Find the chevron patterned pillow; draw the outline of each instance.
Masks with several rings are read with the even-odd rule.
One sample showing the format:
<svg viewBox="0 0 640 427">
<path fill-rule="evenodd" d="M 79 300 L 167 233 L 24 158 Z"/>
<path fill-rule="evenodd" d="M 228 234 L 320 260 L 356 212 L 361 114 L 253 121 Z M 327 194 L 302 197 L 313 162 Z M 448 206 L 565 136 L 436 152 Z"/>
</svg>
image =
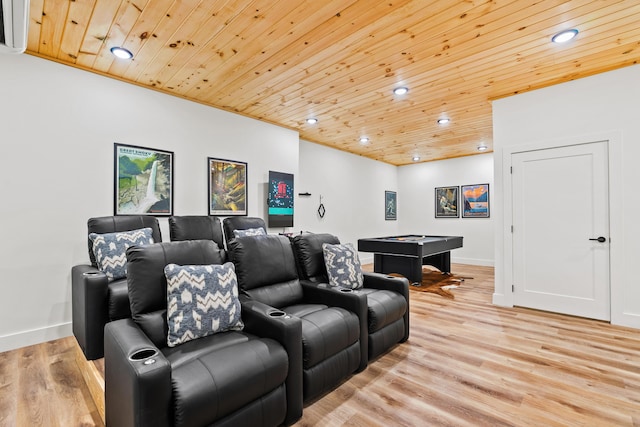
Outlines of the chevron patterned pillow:
<svg viewBox="0 0 640 427">
<path fill-rule="evenodd" d="M 244 326 L 241 317 L 241 308 L 238 296 L 238 285 L 234 266 L 230 261 L 222 265 L 189 265 L 181 266 L 174 264 L 167 265 L 164 270 L 167 281 L 167 314 L 168 330 L 167 343 L 170 348 L 185 342 L 217 333 L 232 330 L 242 330 Z"/>
<path fill-rule="evenodd" d="M 126 277 L 126 250 L 131 246 L 140 246 L 154 243 L 151 228 L 144 228 L 123 232 L 106 233 L 104 234 L 90 233 L 88 238 L 92 241 L 93 247 L 93 251 L 99 270 L 103 272 L 110 280 L 114 280 Z"/>
<path fill-rule="evenodd" d="M 351 243 L 342 244 L 333 244 L 323 243 L 322 247 L 326 269 L 328 274 L 329 282 L 331 286 L 354 289 L 358 289 L 362 288 L 364 280 L 361 266 L 357 252 Z"/>
<path fill-rule="evenodd" d="M 233 231 L 234 235 L 235 238 L 247 236 L 257 236 L 266 235 L 264 228 L 260 227 L 256 228 L 242 229 L 238 229 Z"/>
</svg>

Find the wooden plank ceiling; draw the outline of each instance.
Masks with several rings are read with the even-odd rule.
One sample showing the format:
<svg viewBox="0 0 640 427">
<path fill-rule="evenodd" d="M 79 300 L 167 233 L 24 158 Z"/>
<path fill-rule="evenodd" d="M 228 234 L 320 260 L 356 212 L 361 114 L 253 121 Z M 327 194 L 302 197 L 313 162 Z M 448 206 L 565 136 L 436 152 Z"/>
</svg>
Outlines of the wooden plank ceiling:
<svg viewBox="0 0 640 427">
<path fill-rule="evenodd" d="M 128 0 L 31 0 L 28 53 L 299 131 L 300 138 L 396 165 L 411 164 L 413 155 L 427 161 L 477 154 L 477 146 L 484 142 L 492 152 L 491 100 L 635 64 L 640 58 L 640 0 L 463 0 Z M 579 37 L 565 45 L 554 45 L 549 40 L 558 30 L 578 28 Z M 132 60 L 119 60 L 109 53 L 112 46 L 123 46 L 135 54 Z M 394 87 L 407 86 L 409 93 L 401 97 L 391 94 Z M 448 125 L 437 125 L 436 120 L 445 117 L 452 119 Z M 320 122 L 310 126 L 304 120 L 315 116 Z M 359 143 L 360 136 L 371 138 L 368 144 Z"/>
</svg>

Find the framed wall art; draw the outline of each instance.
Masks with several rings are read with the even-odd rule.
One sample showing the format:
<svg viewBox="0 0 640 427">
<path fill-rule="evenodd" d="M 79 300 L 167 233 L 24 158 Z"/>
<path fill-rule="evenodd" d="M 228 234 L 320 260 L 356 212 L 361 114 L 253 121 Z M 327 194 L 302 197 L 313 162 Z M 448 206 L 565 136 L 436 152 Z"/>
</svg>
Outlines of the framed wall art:
<svg viewBox="0 0 640 427">
<path fill-rule="evenodd" d="M 477 184 L 473 185 L 463 185 L 461 188 L 463 208 L 462 213 L 462 218 L 488 218 L 490 213 L 489 206 L 489 184 Z"/>
<path fill-rule="evenodd" d="M 224 216 L 240 216 L 247 215 L 247 163 L 238 161 L 219 159 L 208 157 L 208 195 L 209 215 Z"/>
<path fill-rule="evenodd" d="M 397 220 L 397 193 L 393 191 L 385 191 L 385 220 Z"/>
<path fill-rule="evenodd" d="M 459 186 L 451 186 L 447 187 L 435 187 L 435 218 L 459 218 L 458 203 L 459 199 L 458 194 L 459 190 Z"/>
<path fill-rule="evenodd" d="M 155 149 L 114 143 L 114 215 L 138 215 L 169 216 L 173 215 L 173 152 Z"/>
</svg>

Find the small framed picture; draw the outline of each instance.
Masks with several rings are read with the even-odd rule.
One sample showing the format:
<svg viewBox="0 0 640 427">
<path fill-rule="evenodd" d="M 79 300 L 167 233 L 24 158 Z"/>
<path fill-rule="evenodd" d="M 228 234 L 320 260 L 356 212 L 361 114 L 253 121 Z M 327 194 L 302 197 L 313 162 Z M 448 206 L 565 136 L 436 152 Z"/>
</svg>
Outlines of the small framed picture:
<svg viewBox="0 0 640 427">
<path fill-rule="evenodd" d="M 114 215 L 138 215 L 169 216 L 173 215 L 173 152 L 115 143 L 114 148 Z"/>
<path fill-rule="evenodd" d="M 462 213 L 462 218 L 488 218 L 490 214 L 489 205 L 489 184 L 477 184 L 473 185 L 463 185 L 461 188 L 463 208 Z"/>
<path fill-rule="evenodd" d="M 385 191 L 385 220 L 397 220 L 397 196 L 396 192 L 392 191 Z"/>
<path fill-rule="evenodd" d="M 447 187 L 435 187 L 435 218 L 459 218 L 458 203 L 459 199 L 458 194 L 459 190 L 459 186 L 451 186 Z"/>
<path fill-rule="evenodd" d="M 247 215 L 247 163 L 238 161 L 219 159 L 208 157 L 208 195 L 209 215 L 224 216 L 240 216 Z"/>
</svg>

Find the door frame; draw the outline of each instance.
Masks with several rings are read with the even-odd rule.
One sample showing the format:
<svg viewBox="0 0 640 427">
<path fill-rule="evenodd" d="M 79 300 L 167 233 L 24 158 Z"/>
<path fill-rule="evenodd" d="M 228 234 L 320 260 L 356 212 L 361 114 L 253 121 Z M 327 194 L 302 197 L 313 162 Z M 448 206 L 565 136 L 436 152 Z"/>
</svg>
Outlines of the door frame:
<svg viewBox="0 0 640 427">
<path fill-rule="evenodd" d="M 496 261 L 500 260 L 501 267 L 496 268 L 496 277 L 493 303 L 502 306 L 513 307 L 513 243 L 511 229 L 513 222 L 512 176 L 511 174 L 512 156 L 517 153 L 590 143 L 600 141 L 608 141 L 609 193 L 610 261 L 609 259 L 611 324 L 629 324 L 630 319 L 625 319 L 624 306 L 624 259 L 622 252 L 624 246 L 623 219 L 622 213 L 624 209 L 622 159 L 622 135 L 620 131 L 605 132 L 539 141 L 521 145 L 504 147 L 496 151 L 494 161 L 496 178 L 501 175 L 501 180 L 495 178 L 495 184 L 501 183 L 502 189 L 496 188 L 495 196 L 502 195 L 502 204 L 498 199 L 497 204 L 502 206 L 501 212 L 503 216 L 502 229 L 497 231 L 496 238 L 502 240 L 499 245 L 503 251 L 496 250 Z"/>
</svg>

